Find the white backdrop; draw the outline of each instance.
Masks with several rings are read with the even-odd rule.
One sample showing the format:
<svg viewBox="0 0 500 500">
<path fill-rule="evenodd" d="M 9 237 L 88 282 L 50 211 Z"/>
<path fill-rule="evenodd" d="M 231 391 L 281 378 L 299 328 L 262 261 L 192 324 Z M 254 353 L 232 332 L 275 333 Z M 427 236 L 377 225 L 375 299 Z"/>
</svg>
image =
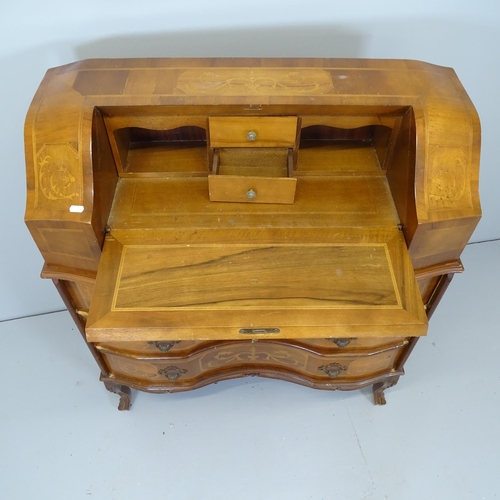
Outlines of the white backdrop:
<svg viewBox="0 0 500 500">
<path fill-rule="evenodd" d="M 218 56 L 295 57 L 352 57 L 416 59 L 454 68 L 477 108 L 481 118 L 483 132 L 481 193 L 484 217 L 473 237 L 473 242 L 500 238 L 500 181 L 495 134 L 499 127 L 500 103 L 497 90 L 500 80 L 500 3 L 496 0 L 421 0 L 417 2 L 404 2 L 400 0 L 311 0 L 295 3 L 289 0 L 141 0 L 53 0 L 48 3 L 31 0 L 0 0 L 0 143 L 1 147 L 0 180 L 0 320 L 53 311 L 63 307 L 51 283 L 38 278 L 42 265 L 42 260 L 23 222 L 25 198 L 25 178 L 23 144 L 23 121 L 31 100 L 47 68 L 81 59 L 99 57 L 201 57 Z"/>
</svg>

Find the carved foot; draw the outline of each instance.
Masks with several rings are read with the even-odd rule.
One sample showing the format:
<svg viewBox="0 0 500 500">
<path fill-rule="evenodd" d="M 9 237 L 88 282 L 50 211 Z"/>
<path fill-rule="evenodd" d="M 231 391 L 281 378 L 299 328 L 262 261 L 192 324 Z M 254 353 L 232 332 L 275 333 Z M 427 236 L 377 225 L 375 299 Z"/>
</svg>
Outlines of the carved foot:
<svg viewBox="0 0 500 500">
<path fill-rule="evenodd" d="M 129 387 L 117 383 L 112 380 L 104 378 L 101 379 L 107 390 L 120 396 L 120 398 L 118 406 L 118 410 L 124 411 L 125 410 L 129 410 L 131 405 L 131 390 Z"/>
<path fill-rule="evenodd" d="M 400 377 L 393 377 L 383 382 L 378 383 L 373 385 L 373 389 L 374 401 L 375 405 L 385 405 L 386 401 L 384 391 L 389 388 L 393 387 L 398 381 Z"/>
</svg>

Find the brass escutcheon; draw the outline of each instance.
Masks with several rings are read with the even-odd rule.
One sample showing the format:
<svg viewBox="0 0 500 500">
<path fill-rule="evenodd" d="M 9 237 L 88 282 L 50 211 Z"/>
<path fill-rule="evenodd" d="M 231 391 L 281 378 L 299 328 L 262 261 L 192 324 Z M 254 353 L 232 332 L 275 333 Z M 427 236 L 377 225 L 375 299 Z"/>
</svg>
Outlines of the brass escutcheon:
<svg viewBox="0 0 500 500">
<path fill-rule="evenodd" d="M 278 328 L 243 328 L 239 330 L 240 335 L 241 334 L 271 334 L 280 333 L 280 329 Z"/>
</svg>

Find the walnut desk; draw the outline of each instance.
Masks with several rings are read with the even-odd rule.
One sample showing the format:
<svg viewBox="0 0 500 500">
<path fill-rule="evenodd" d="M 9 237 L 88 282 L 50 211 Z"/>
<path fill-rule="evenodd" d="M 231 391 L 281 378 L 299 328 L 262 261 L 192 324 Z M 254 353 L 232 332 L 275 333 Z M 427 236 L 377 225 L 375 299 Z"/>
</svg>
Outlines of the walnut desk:
<svg viewBox="0 0 500 500">
<path fill-rule="evenodd" d="M 119 409 L 129 409 L 131 388 L 159 393 L 189 390 L 226 379 L 252 375 L 281 379 L 320 389 L 353 390 L 372 384 L 376 404 L 385 404 L 384 390 L 396 383 L 418 338 L 427 333 L 427 321 L 454 274 L 462 270 L 460 255 L 480 217 L 478 186 L 480 131 L 478 115 L 453 70 L 419 62 L 396 60 L 288 59 L 106 59 L 84 61 L 48 70 L 27 114 L 25 133 L 27 177 L 26 223 L 45 261 L 42 276 L 53 280 L 97 362 L 105 388 L 120 395 Z"/>
</svg>

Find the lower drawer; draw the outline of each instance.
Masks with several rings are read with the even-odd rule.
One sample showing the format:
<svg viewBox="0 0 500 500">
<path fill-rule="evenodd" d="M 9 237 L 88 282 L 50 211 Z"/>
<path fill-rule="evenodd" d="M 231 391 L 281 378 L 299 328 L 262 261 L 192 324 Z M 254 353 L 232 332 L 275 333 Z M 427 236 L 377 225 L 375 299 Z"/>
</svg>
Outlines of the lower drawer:
<svg viewBox="0 0 500 500">
<path fill-rule="evenodd" d="M 337 382 L 353 383 L 372 378 L 382 374 L 389 373 L 394 369 L 400 356 L 406 346 L 402 344 L 367 353 L 351 353 L 327 354 L 298 346 L 259 342 L 228 342 L 214 345 L 185 356 L 175 355 L 148 357 L 101 350 L 103 356 L 113 376 L 120 380 L 129 381 L 145 387 L 170 390 L 181 390 L 211 382 L 251 374 L 275 377 L 312 385 L 329 387 L 333 379 Z"/>
</svg>

